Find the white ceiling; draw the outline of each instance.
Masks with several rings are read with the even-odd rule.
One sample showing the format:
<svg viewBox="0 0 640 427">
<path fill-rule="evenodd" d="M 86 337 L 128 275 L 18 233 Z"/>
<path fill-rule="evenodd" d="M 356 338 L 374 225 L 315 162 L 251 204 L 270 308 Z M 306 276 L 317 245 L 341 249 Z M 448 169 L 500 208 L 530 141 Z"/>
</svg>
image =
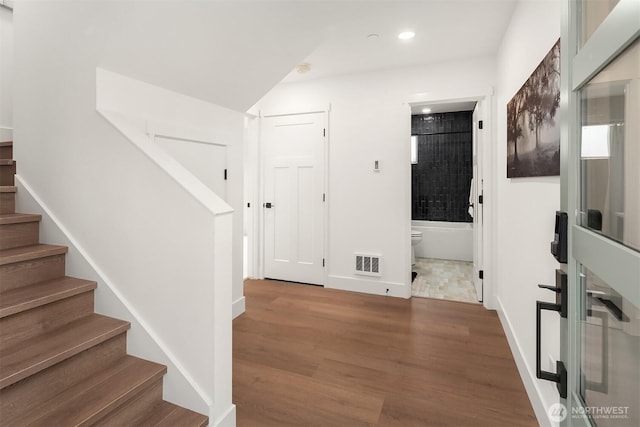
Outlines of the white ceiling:
<svg viewBox="0 0 640 427">
<path fill-rule="evenodd" d="M 18 29 L 21 16 L 33 16 L 44 21 L 54 20 L 62 30 L 57 35 L 61 44 L 77 51 L 77 61 L 93 61 L 102 68 L 238 111 L 245 111 L 282 80 L 297 63 L 310 62 L 310 73 L 288 75 L 285 82 L 456 60 L 455 59 L 495 55 L 517 0 L 267 0 L 95 1 L 60 0 L 55 2 L 16 1 L 15 24 Z M 403 42 L 396 37 L 399 32 L 408 29 L 416 31 L 416 38 Z M 366 38 L 375 32 L 378 38 Z"/>
<path fill-rule="evenodd" d="M 327 37 L 315 50 L 302 61 L 310 64 L 312 70 L 302 75 L 294 70 L 283 79 L 286 83 L 339 75 L 444 62 L 465 58 L 484 56 L 496 54 L 516 4 L 517 0 L 433 0 L 411 1 L 398 0 L 394 1 L 350 1 L 336 2 L 336 15 L 345 19 L 336 18 Z M 398 32 L 412 30 L 417 34 L 413 40 L 405 41 L 397 39 Z M 366 37 L 372 33 L 379 36 Z"/>
</svg>

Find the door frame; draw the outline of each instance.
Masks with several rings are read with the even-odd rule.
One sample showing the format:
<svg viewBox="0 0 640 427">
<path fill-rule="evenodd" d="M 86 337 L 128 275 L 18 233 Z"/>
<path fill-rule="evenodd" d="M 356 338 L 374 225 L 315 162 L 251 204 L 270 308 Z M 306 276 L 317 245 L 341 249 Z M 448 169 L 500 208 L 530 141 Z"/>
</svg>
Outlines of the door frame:
<svg viewBox="0 0 640 427">
<path fill-rule="evenodd" d="M 497 147 L 490 142 L 495 140 L 495 128 L 494 123 L 495 111 L 493 87 L 452 91 L 421 93 L 410 95 L 407 102 L 408 106 L 437 105 L 460 102 L 478 102 L 481 106 L 480 114 L 483 121 L 483 135 L 478 151 L 479 177 L 478 181 L 483 183 L 483 219 L 482 230 L 483 240 L 482 249 L 483 285 L 483 305 L 486 309 L 495 310 L 497 306 L 495 293 L 497 289 L 494 284 L 497 280 L 497 264 L 495 258 L 496 229 L 493 224 L 494 218 L 494 211 L 496 204 L 497 184 L 491 173 L 497 154 Z M 411 175 L 409 171 L 407 184 L 408 192 L 408 203 L 411 203 Z M 407 236 L 412 226 L 411 209 L 409 209 L 407 220 Z M 406 163 L 410 165 L 409 158 Z"/>
<path fill-rule="evenodd" d="M 480 197 L 484 197 L 484 190 L 482 153 L 484 132 L 478 132 L 484 129 L 484 118 L 483 114 L 484 106 L 479 100 L 474 109 L 472 123 L 473 128 L 472 133 L 473 154 L 472 167 L 475 173 L 473 175 L 473 184 L 476 188 L 471 190 L 474 200 L 471 206 L 473 214 L 473 259 L 474 267 L 473 272 L 474 276 L 472 281 L 477 294 L 479 285 L 480 288 L 480 295 L 479 302 L 484 302 L 484 279 L 480 272 L 484 272 L 483 267 L 483 239 L 484 201 L 480 204 Z M 480 126 L 481 122 L 483 126 L 481 130 Z"/>
<path fill-rule="evenodd" d="M 257 153 L 257 167 L 258 171 L 256 174 L 258 193 L 257 198 L 256 208 L 259 209 L 257 226 L 253 228 L 253 235 L 259 237 L 253 241 L 258 245 L 256 266 L 257 270 L 256 275 L 258 279 L 265 279 L 265 213 L 262 207 L 266 200 L 265 196 L 266 166 L 266 157 L 265 150 L 262 149 L 264 142 L 262 127 L 264 118 L 268 118 L 309 114 L 323 114 L 324 118 L 324 127 L 326 131 L 324 137 L 324 160 L 323 165 L 324 171 L 324 180 L 323 184 L 325 196 L 325 201 L 323 205 L 322 219 L 324 224 L 323 239 L 323 257 L 325 261 L 322 278 L 322 286 L 326 286 L 328 279 L 329 263 L 330 261 L 327 252 L 329 245 L 329 224 L 328 217 L 330 201 L 329 176 L 329 147 L 330 139 L 329 118 L 331 107 L 321 107 L 316 109 L 288 111 L 284 112 L 259 112 L 258 122 Z"/>
</svg>

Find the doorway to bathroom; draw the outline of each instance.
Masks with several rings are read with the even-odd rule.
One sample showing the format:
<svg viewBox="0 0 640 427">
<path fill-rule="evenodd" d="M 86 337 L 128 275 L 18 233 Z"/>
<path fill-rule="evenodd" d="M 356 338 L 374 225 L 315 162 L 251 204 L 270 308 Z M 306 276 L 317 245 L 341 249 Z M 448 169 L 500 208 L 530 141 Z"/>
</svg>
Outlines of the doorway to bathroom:
<svg viewBox="0 0 640 427">
<path fill-rule="evenodd" d="M 481 108 L 476 100 L 452 103 L 413 105 L 411 120 L 411 165 L 412 296 L 478 303 L 483 301 L 482 238 L 482 180 L 480 156 L 480 139 L 483 126 Z"/>
</svg>

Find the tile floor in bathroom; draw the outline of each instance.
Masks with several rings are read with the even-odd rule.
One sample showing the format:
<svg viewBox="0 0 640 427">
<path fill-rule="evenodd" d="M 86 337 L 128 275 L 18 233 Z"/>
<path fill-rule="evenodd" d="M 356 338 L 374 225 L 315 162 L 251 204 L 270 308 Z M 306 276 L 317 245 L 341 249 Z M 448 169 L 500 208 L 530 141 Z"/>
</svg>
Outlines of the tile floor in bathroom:
<svg viewBox="0 0 640 427">
<path fill-rule="evenodd" d="M 412 284 L 412 296 L 450 300 L 474 303 L 479 303 L 472 280 L 473 272 L 473 264 L 469 262 L 447 260 L 416 258 L 416 263 L 413 267 L 413 271 L 417 273 L 417 277 Z"/>
</svg>

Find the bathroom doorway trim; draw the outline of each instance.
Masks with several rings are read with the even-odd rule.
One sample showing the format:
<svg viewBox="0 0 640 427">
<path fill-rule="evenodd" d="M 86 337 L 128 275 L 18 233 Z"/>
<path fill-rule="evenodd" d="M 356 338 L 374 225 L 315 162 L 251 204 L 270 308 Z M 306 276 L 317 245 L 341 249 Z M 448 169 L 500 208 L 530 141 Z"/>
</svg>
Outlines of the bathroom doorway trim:
<svg viewBox="0 0 640 427">
<path fill-rule="evenodd" d="M 483 136 L 481 140 L 481 145 L 478 149 L 478 162 L 480 166 L 480 174 L 479 178 L 483 183 L 483 221 L 482 226 L 483 242 L 482 247 L 483 287 L 483 306 L 487 309 L 495 310 L 496 306 L 494 284 L 496 280 L 497 269 L 494 245 L 495 239 L 494 212 L 496 204 L 495 196 L 497 193 L 495 180 L 491 174 L 497 154 L 495 144 L 491 144 L 496 135 L 494 123 L 495 110 L 493 86 L 486 88 L 478 88 L 462 89 L 439 92 L 427 92 L 411 94 L 407 96 L 407 103 L 410 107 L 417 106 L 440 105 L 454 103 L 476 101 L 480 106 L 480 111 L 483 122 Z M 411 183 L 410 162 L 407 160 L 407 192 L 410 193 Z M 410 210 L 406 222 L 407 236 L 411 229 L 411 215 Z"/>
</svg>

